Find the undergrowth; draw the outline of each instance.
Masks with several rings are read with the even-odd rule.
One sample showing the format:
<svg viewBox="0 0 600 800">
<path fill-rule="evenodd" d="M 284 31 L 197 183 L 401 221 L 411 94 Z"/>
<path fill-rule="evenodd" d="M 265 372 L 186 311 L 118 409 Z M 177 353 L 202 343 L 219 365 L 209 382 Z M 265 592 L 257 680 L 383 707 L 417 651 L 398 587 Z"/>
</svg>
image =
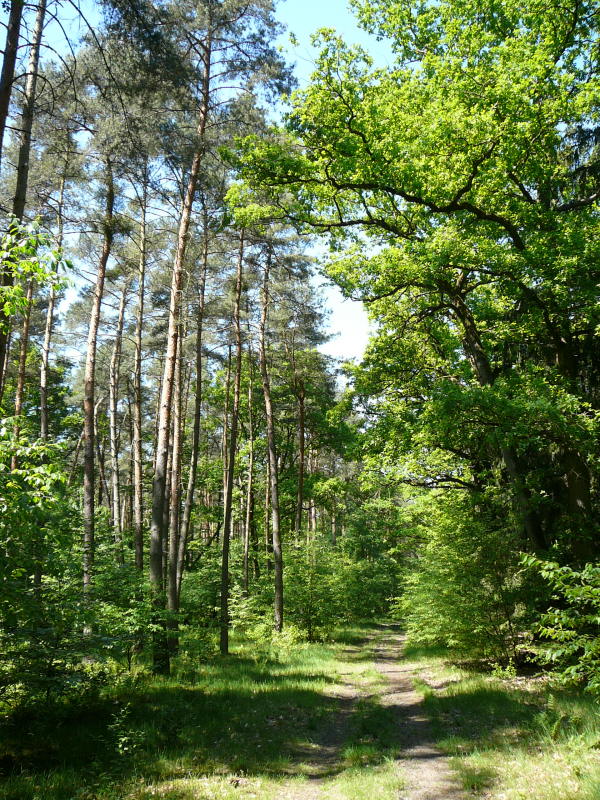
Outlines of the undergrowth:
<svg viewBox="0 0 600 800">
<path fill-rule="evenodd" d="M 444 660 L 444 652 L 422 649 L 407 649 L 407 657 L 418 665 L 422 678 L 415 687 L 423 693 L 425 708 L 432 721 L 437 745 L 449 756 L 468 796 L 497 800 L 600 800 L 600 707 L 597 699 L 581 692 L 570 692 L 552 683 L 547 676 L 516 677 L 510 670 L 487 676 L 450 666 Z"/>
<path fill-rule="evenodd" d="M 175 667 L 173 678 L 158 678 L 143 670 L 77 703 L 25 709 L 16 717 L 2 719 L 0 732 L 0 800 L 147 800 L 158 797 L 173 800 L 277 797 L 282 784 L 307 778 L 306 756 L 322 731 L 336 719 L 342 703 L 334 688 L 342 679 L 375 692 L 377 680 L 368 646 L 363 648 L 370 631 L 356 627 L 337 632 L 338 641 L 311 644 L 283 641 L 263 647 L 237 638 L 228 658 L 207 657 L 193 664 L 188 657 Z M 395 733 L 386 714 L 373 697 L 353 710 L 351 727 L 327 780 L 336 797 L 395 797 L 390 787 L 399 785 L 398 767 L 393 762 Z"/>
</svg>

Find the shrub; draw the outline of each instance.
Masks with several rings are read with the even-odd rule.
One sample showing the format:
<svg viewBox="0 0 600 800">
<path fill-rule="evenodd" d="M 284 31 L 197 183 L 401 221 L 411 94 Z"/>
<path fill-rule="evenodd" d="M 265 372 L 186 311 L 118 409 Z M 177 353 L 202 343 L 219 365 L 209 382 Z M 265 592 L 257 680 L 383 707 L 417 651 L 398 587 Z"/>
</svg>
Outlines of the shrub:
<svg viewBox="0 0 600 800">
<path fill-rule="evenodd" d="M 310 547 L 288 551 L 285 574 L 285 581 L 287 618 L 297 626 L 311 642 L 325 639 L 338 622 L 341 615 L 339 585 L 339 573 L 336 568 L 335 555 L 318 541 L 311 543 Z"/>
<path fill-rule="evenodd" d="M 600 567 L 588 564 L 580 571 L 556 563 L 544 561 L 532 556 L 524 556 L 524 563 L 542 576 L 549 584 L 553 592 L 552 599 L 557 602 L 542 615 L 538 631 L 546 642 L 539 655 L 541 660 L 554 666 L 564 682 L 584 684 L 589 691 L 600 694 Z"/>
<path fill-rule="evenodd" d="M 422 532 L 424 540 L 414 556 L 412 567 L 406 575 L 403 595 L 395 604 L 396 615 L 406 619 L 409 638 L 415 642 L 444 645 L 459 655 L 469 658 L 490 660 L 505 665 L 518 660 L 523 631 L 530 629 L 532 613 L 528 611 L 532 589 L 520 564 L 514 530 L 481 505 L 475 506 L 467 497 L 439 496 L 425 503 Z"/>
</svg>

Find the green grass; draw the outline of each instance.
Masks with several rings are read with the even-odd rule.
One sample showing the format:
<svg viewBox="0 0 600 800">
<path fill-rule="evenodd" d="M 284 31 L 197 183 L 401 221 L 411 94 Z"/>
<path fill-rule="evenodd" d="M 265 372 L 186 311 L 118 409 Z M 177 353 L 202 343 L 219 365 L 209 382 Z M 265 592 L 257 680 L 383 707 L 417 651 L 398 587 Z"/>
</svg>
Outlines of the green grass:
<svg viewBox="0 0 600 800">
<path fill-rule="evenodd" d="M 350 683 L 368 689 L 369 697 L 351 709 L 351 725 L 327 776 L 327 785 L 337 797 L 362 797 L 351 788 L 359 782 L 384 800 L 393 796 L 399 780 L 393 759 L 395 734 L 388 711 L 378 706 L 376 694 L 381 679 L 369 659 L 371 648 L 364 645 L 368 630 L 355 628 L 342 632 L 338 643 L 299 645 L 276 654 L 258 651 L 255 644 L 238 642 L 232 655 L 197 665 L 193 671 L 186 661 L 184 678 L 159 678 L 146 674 L 104 691 L 99 698 L 79 704 L 47 707 L 5 721 L 0 732 L 1 800 L 147 800 L 158 797 L 173 800 L 225 800 L 249 797 L 274 798 L 283 783 L 302 778 L 313 743 L 344 707 L 343 695 L 336 694 L 336 683 Z"/>
<path fill-rule="evenodd" d="M 480 675 L 449 666 L 440 651 L 415 649 L 406 652 L 424 677 L 415 686 L 423 695 L 425 708 L 431 719 L 438 746 L 451 757 L 451 765 L 458 775 L 468 796 L 490 800 L 600 800 L 600 704 L 586 694 L 553 689 L 546 678 L 504 678 Z"/>
<path fill-rule="evenodd" d="M 396 800 L 404 785 L 404 781 L 398 764 L 390 759 L 381 764 L 370 768 L 358 767 L 348 769 L 332 780 L 322 791 L 323 800 L 385 800 Z"/>
</svg>

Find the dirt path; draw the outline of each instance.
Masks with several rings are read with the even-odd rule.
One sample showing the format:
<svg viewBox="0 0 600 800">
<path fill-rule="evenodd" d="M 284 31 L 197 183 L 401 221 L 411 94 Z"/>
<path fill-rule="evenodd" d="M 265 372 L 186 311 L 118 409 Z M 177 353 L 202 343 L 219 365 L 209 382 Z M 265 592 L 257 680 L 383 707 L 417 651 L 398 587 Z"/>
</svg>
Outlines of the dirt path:
<svg viewBox="0 0 600 800">
<path fill-rule="evenodd" d="M 380 633 L 364 646 L 372 648 L 374 664 L 385 680 L 385 687 L 377 695 L 381 704 L 393 709 L 397 722 L 401 752 L 398 761 L 405 784 L 394 800 L 460 800 L 464 797 L 451 773 L 447 758 L 435 747 L 429 724 L 422 707 L 421 698 L 411 685 L 417 674 L 415 668 L 402 659 L 403 637 L 396 626 L 381 626 Z M 335 688 L 333 695 L 339 702 L 339 708 L 333 719 L 315 738 L 310 748 L 298 752 L 298 761 L 304 763 L 306 779 L 302 782 L 292 781 L 282 787 L 276 800 L 327 800 L 331 795 L 327 790 L 329 779 L 343 770 L 342 753 L 352 722 L 352 715 L 357 701 L 373 696 L 352 681 L 352 673 L 348 673 Z M 354 647 L 347 650 L 350 657 L 364 648 Z"/>
<path fill-rule="evenodd" d="M 391 626 L 376 647 L 374 656 L 377 669 L 388 681 L 381 697 L 381 704 L 394 708 L 397 717 L 399 734 L 402 749 L 399 761 L 406 780 L 406 787 L 400 794 L 399 800 L 459 800 L 464 796 L 451 772 L 447 759 L 435 746 L 429 723 L 422 706 L 422 698 L 413 688 L 413 679 L 418 676 L 413 666 L 402 659 L 403 636 Z"/>
</svg>

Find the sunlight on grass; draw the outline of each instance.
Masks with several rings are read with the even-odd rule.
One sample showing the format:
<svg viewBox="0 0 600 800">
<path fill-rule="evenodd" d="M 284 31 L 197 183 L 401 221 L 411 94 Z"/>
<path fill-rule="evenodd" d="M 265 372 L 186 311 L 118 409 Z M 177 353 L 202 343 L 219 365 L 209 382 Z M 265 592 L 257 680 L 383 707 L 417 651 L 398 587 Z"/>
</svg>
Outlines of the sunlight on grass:
<svg viewBox="0 0 600 800">
<path fill-rule="evenodd" d="M 330 763 L 324 766 L 320 786 L 336 798 L 392 798 L 399 784 L 398 771 L 392 760 L 398 749 L 392 712 L 378 705 L 377 692 L 384 682 L 372 663 L 374 642 L 365 643 L 371 631 L 354 627 L 334 642 L 299 645 L 276 652 L 260 650 L 254 643 L 233 639 L 232 656 L 200 662 L 191 671 L 189 662 L 171 678 L 159 678 L 142 672 L 132 681 L 106 689 L 97 699 L 74 707 L 53 708 L 7 727 L 6 753 L 19 753 L 20 769 L 0 782 L 0 800 L 199 800 L 229 800 L 233 798 L 273 798 L 284 796 L 290 787 L 300 787 L 316 773 L 313 758 L 319 754 L 318 738 L 344 706 L 350 686 L 367 695 L 352 702 L 350 724 Z M 27 757 L 31 737 L 48 745 Z"/>
<path fill-rule="evenodd" d="M 233 800 L 237 798 L 247 799 L 254 798 L 270 800 L 277 785 L 263 779 L 249 779 L 237 776 L 227 776 L 220 778 L 192 778 L 175 780 L 156 785 L 141 788 L 128 795 L 126 800 L 152 800 L 156 798 L 160 800 Z"/>
<path fill-rule="evenodd" d="M 324 787 L 322 793 L 323 800 L 397 800 L 399 791 L 404 787 L 404 782 L 400 768 L 396 762 L 389 760 L 382 764 L 372 767 L 368 770 L 358 767 L 346 770 Z"/>
<path fill-rule="evenodd" d="M 451 757 L 451 766 L 458 776 L 465 791 L 474 797 L 484 797 L 488 800 L 600 800 L 600 710 L 598 702 L 590 696 L 551 689 L 546 679 L 521 677 L 514 679 L 477 675 L 444 663 L 439 653 L 424 650 L 411 653 L 425 678 L 414 683 L 423 696 L 425 707 L 431 718 L 438 747 Z"/>
</svg>

